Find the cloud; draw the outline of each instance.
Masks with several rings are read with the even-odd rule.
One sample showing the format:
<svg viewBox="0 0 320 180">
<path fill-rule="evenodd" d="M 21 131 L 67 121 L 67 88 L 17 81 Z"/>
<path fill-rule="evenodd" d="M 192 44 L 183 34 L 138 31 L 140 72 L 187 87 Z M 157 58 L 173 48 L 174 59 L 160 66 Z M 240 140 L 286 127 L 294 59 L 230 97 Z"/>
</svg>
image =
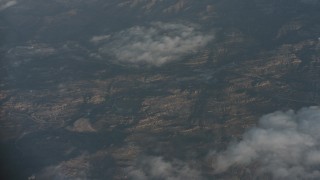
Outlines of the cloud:
<svg viewBox="0 0 320 180">
<path fill-rule="evenodd" d="M 320 179 L 320 107 L 310 107 L 308 108 L 304 108 L 297 112 L 291 110 L 284 112 L 279 111 L 266 115 L 261 118 L 257 127 L 251 129 L 245 133 L 242 140 L 238 143 L 230 145 L 226 151 L 216 154 L 216 159 L 213 163 L 216 173 L 226 172 L 230 167 L 239 165 L 246 166 L 254 163 L 259 165 L 255 167 L 254 172 L 258 177 L 267 174 L 271 174 L 276 179 Z"/>
<path fill-rule="evenodd" d="M 195 179 L 199 180 L 203 179 L 201 176 L 200 172 L 192 168 L 186 164 L 180 161 L 175 160 L 174 162 L 169 162 L 165 161 L 162 157 L 144 157 L 136 161 L 134 165 L 126 169 L 129 178 L 135 180 L 161 179 L 162 180 L 195 180 Z"/>
<path fill-rule="evenodd" d="M 199 49 L 204 46 L 213 39 L 213 35 L 202 33 L 196 25 L 187 24 L 179 24 L 156 22 L 147 27 L 141 26 L 136 26 L 120 32 L 112 34 L 104 46 L 99 49 L 99 53 L 111 56 L 117 61 L 121 63 L 140 64 L 155 66 L 159 66 L 165 63 L 177 60 L 183 56 Z"/>
<path fill-rule="evenodd" d="M 102 41 L 106 40 L 110 38 L 110 35 L 103 35 L 99 36 L 94 36 L 90 39 L 90 43 L 91 42 L 96 44 Z"/>
<path fill-rule="evenodd" d="M 89 119 L 85 118 L 81 118 L 77 120 L 73 123 L 73 126 L 69 126 L 65 129 L 75 132 L 80 132 L 78 133 L 87 132 L 96 132 L 96 131 L 92 126 Z"/>
<path fill-rule="evenodd" d="M 10 1 L 0 1 L 0 12 L 8 8 L 17 4 L 17 1 L 16 0 L 12 0 Z"/>
<path fill-rule="evenodd" d="M 86 155 L 82 155 L 80 156 L 70 160 L 61 162 L 60 164 L 47 167 L 43 169 L 38 173 L 34 175 L 35 179 L 43 179 L 62 180 L 68 180 L 72 179 L 81 180 L 85 180 L 89 179 L 88 177 L 91 166 L 90 165 L 89 160 Z"/>
</svg>

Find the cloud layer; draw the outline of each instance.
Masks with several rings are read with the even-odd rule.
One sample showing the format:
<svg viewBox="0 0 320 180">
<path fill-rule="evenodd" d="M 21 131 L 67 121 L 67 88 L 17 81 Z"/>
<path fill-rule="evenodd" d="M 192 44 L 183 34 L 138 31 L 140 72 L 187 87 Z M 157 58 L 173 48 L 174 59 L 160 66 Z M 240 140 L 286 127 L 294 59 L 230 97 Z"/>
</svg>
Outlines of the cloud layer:
<svg viewBox="0 0 320 180">
<path fill-rule="evenodd" d="M 309 108 L 304 108 L 297 112 L 290 110 L 286 112 L 277 112 L 266 115 L 261 118 L 257 127 L 251 129 L 244 134 L 242 141 L 236 144 L 230 145 L 228 149 L 224 152 L 217 154 L 217 158 L 213 165 L 217 173 L 225 172 L 232 166 L 240 165 L 244 166 L 249 165 L 252 163 L 259 164 L 253 172 L 258 176 L 262 176 L 266 174 L 271 174 L 276 179 L 320 179 L 320 107 L 311 107 Z"/>
<path fill-rule="evenodd" d="M 128 174 L 129 179 L 138 180 L 158 179 L 165 180 L 195 180 L 195 179 L 199 180 L 203 179 L 198 171 L 189 167 L 188 165 L 180 161 L 168 162 L 164 160 L 160 157 L 143 157 L 136 162 L 135 165 L 126 169 Z"/>
<path fill-rule="evenodd" d="M 212 34 L 207 34 L 203 33 L 194 25 L 179 24 L 156 22 L 147 27 L 140 26 L 136 26 L 114 34 L 109 37 L 105 45 L 99 49 L 100 53 L 110 55 L 117 61 L 123 63 L 140 64 L 144 64 L 156 66 L 159 66 L 167 62 L 178 60 L 184 55 L 198 50 L 209 42 L 213 38 Z"/>
</svg>

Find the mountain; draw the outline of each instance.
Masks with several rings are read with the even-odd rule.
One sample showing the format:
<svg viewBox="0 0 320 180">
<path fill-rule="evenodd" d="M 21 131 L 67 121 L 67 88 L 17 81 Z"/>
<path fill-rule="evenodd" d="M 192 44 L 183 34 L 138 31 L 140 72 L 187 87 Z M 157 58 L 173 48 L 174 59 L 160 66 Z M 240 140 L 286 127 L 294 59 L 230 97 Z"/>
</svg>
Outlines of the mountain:
<svg viewBox="0 0 320 180">
<path fill-rule="evenodd" d="M 317 168 L 320 164 L 316 157 L 312 165 L 302 161 L 304 155 L 293 162 L 286 160 L 282 151 L 296 150 L 305 154 L 318 151 L 319 141 L 309 126 L 301 126 L 305 131 L 291 131 L 289 126 L 280 125 L 283 119 L 296 123 L 295 128 L 300 127 L 299 119 L 320 120 L 317 109 L 303 109 L 295 113 L 289 109 L 298 110 L 304 107 L 320 105 L 320 25 L 318 20 L 320 16 L 320 2 L 316 0 L 204 0 L 200 1 L 188 0 L 93 0 L 89 1 L 75 0 L 1 0 L 0 5 L 0 88 L 1 176 L 5 179 L 304 179 L 319 179 Z M 271 138 L 268 133 L 263 141 L 269 143 L 264 152 L 251 144 L 256 142 L 249 132 L 260 132 L 265 128 L 280 135 Z M 288 136 L 279 136 L 288 130 L 290 137 L 309 137 L 310 142 L 301 151 L 300 146 L 272 141 L 280 137 L 286 141 Z M 246 157 L 245 150 L 228 145 L 240 141 L 239 147 L 246 143 L 251 155 L 258 154 L 249 160 L 235 159 L 231 157 Z M 274 119 L 279 124 L 265 125 Z M 267 121 L 264 115 L 275 111 L 279 113 L 267 115 Z M 274 167 L 284 170 L 280 174 Z M 268 155 L 264 159 L 260 152 Z M 313 117 L 302 118 L 307 114 Z M 277 158 L 270 158 L 275 153 Z"/>
</svg>

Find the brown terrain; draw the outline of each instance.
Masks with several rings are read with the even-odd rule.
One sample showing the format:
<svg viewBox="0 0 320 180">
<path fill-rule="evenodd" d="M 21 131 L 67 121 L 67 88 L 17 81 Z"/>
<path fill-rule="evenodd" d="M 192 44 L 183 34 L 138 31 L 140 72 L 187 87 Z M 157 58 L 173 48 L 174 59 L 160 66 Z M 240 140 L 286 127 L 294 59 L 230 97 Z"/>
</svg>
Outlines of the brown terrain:
<svg viewBox="0 0 320 180">
<path fill-rule="evenodd" d="M 1 48 L 0 131 L 2 153 L 1 162 L 7 164 L 1 175 L 21 179 L 52 179 L 60 174 L 71 179 L 127 179 L 125 169 L 133 164 L 136 158 L 142 155 L 161 156 L 168 160 L 179 159 L 201 170 L 204 177 L 222 179 L 251 179 L 241 167 L 234 168 L 223 174 L 215 175 L 211 166 L 212 160 L 207 155 L 212 150 L 224 150 L 229 142 L 241 139 L 244 131 L 254 126 L 261 115 L 278 110 L 297 109 L 307 106 L 320 105 L 320 41 L 319 6 L 317 2 L 305 3 L 298 1 L 268 1 L 260 0 L 194 1 L 190 0 L 160 1 L 155 0 L 113 1 L 92 1 L 88 2 L 56 1 L 47 4 L 28 0 L 0 12 L 1 18 L 7 20 L 0 25 L 3 42 Z M 171 62 L 160 67 L 133 67 L 115 64 L 98 56 L 95 46 L 87 45 L 93 34 L 109 33 L 99 30 L 112 25 L 110 32 L 135 25 L 133 23 L 142 24 L 152 21 L 165 21 L 165 19 L 191 21 L 202 25 L 204 29 L 215 29 L 215 39 L 205 47 L 177 61 Z M 93 28 L 94 33 L 84 34 Z M 27 7 L 22 6 L 28 3 L 35 3 Z"/>
</svg>

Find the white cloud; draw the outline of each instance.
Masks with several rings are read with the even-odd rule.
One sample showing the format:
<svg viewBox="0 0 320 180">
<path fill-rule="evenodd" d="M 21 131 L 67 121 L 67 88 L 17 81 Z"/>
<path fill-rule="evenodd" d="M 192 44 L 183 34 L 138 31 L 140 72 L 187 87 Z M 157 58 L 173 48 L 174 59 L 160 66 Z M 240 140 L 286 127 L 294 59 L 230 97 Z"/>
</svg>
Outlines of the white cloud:
<svg viewBox="0 0 320 180">
<path fill-rule="evenodd" d="M 120 32 L 112 34 L 104 46 L 99 49 L 99 52 L 113 57 L 117 61 L 123 63 L 140 64 L 144 64 L 156 66 L 159 66 L 167 62 L 178 60 L 184 55 L 188 54 L 193 51 L 197 51 L 213 39 L 213 35 L 202 33 L 197 26 L 189 24 L 179 24 L 156 22 L 147 27 L 141 26 L 136 26 Z"/>
<path fill-rule="evenodd" d="M 164 180 L 195 180 L 195 179 L 199 180 L 203 179 L 201 176 L 200 172 L 192 168 L 186 164 L 180 161 L 175 160 L 174 162 L 168 162 L 164 160 L 160 157 L 144 157 L 140 159 L 139 159 L 133 166 L 126 169 L 129 178 L 135 180 L 161 179 Z"/>
<path fill-rule="evenodd" d="M 110 35 L 103 35 L 99 36 L 93 36 L 90 40 L 90 42 L 94 43 L 98 43 L 102 41 L 106 40 L 110 38 Z"/>
<path fill-rule="evenodd" d="M 9 1 L 0 1 L 0 11 L 4 10 L 8 8 L 17 4 L 17 1 L 16 0 L 13 0 Z"/>
<path fill-rule="evenodd" d="M 254 163 L 258 165 L 254 171 L 258 177 L 268 173 L 272 174 L 273 178 L 278 179 L 320 179 L 320 107 L 311 107 L 309 108 L 304 108 L 297 112 L 290 110 L 286 112 L 282 112 L 280 111 L 266 115 L 261 118 L 257 127 L 251 129 L 245 133 L 242 140 L 238 143 L 230 145 L 226 151 L 216 154 L 216 161 L 213 163 L 216 173 L 226 172 L 230 167 L 239 165 L 244 166 Z"/>
</svg>

